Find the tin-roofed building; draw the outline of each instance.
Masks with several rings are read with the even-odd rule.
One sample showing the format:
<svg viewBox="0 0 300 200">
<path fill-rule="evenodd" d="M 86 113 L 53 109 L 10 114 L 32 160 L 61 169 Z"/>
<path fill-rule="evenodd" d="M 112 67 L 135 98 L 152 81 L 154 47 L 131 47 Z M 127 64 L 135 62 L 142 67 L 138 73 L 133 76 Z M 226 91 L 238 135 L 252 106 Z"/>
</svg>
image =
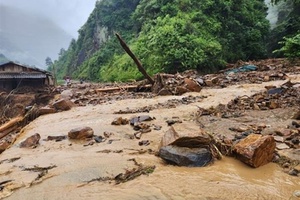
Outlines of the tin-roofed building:
<svg viewBox="0 0 300 200">
<path fill-rule="evenodd" d="M 0 89 L 8 90 L 12 90 L 17 88 L 20 87 L 26 86 L 35 87 L 40 87 L 48 85 L 53 85 L 53 77 L 51 73 L 47 71 L 32 67 L 30 67 L 19 64 L 12 62 L 6 62 L 8 63 L 1 64 L 0 67 Z"/>
</svg>

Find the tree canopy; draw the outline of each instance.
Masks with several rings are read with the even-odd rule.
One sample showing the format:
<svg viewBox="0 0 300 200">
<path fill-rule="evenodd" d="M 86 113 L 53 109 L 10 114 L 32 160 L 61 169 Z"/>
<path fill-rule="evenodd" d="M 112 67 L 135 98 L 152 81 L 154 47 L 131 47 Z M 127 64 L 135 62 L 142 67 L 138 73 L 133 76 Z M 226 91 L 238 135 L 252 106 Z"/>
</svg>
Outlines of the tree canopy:
<svg viewBox="0 0 300 200">
<path fill-rule="evenodd" d="M 97 2 L 93 11 L 87 21 L 79 31 L 79 38 L 71 41 L 68 49 L 59 52 L 59 59 L 53 62 L 57 69 L 58 77 L 68 76 L 84 78 L 96 81 L 125 81 L 129 79 L 137 79 L 141 77 L 132 60 L 123 50 L 114 36 L 114 32 L 118 32 L 125 40 L 135 54 L 139 57 L 147 71 L 151 74 L 162 72 L 174 73 L 190 69 L 196 69 L 205 73 L 220 69 L 228 62 L 234 62 L 238 60 L 245 60 L 265 58 L 268 50 L 273 51 L 268 43 L 270 30 L 269 22 L 266 18 L 267 12 L 267 7 L 262 0 L 204 0 L 200 1 L 194 0 L 133 0 L 129 2 L 125 0 L 103 0 Z M 277 43 L 282 40 L 284 35 L 295 36 L 294 32 L 299 24 L 290 21 L 291 28 L 287 30 L 294 34 L 283 33 L 280 27 L 272 37 L 277 37 Z M 294 5 L 292 9 L 296 9 L 295 5 L 299 5 L 299 0 L 286 0 Z M 287 17 L 282 20 L 286 23 L 285 19 L 291 19 Z M 293 13 L 297 14 L 297 9 Z"/>
</svg>

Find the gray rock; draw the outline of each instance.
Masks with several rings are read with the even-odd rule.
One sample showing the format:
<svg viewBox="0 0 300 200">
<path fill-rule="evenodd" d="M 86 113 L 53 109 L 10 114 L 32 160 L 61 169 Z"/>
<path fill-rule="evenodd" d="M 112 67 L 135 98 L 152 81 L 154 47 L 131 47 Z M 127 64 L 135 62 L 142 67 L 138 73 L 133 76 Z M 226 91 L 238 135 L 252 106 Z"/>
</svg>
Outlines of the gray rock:
<svg viewBox="0 0 300 200">
<path fill-rule="evenodd" d="M 211 152 L 208 149 L 204 148 L 193 148 L 181 147 L 169 145 L 170 146 L 165 146 L 159 149 L 159 156 L 165 160 L 169 162 L 174 163 L 180 166 L 197 167 L 202 167 L 208 165 L 213 159 Z"/>
<path fill-rule="evenodd" d="M 61 92 L 61 98 L 63 99 L 70 100 L 73 96 L 73 91 L 71 90 L 65 90 Z"/>
</svg>

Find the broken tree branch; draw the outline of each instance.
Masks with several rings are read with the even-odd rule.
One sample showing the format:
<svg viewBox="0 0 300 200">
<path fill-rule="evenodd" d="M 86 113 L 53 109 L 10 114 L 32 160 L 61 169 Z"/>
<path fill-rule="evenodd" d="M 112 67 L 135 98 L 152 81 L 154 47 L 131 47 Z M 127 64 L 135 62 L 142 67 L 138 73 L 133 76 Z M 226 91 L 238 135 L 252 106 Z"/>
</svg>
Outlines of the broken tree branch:
<svg viewBox="0 0 300 200">
<path fill-rule="evenodd" d="M 133 53 L 121 37 L 118 33 L 115 33 L 115 34 L 118 39 L 120 43 L 120 44 L 127 53 L 134 61 L 138 68 L 138 69 L 144 76 L 153 86 L 154 82 L 154 81 L 146 71 L 139 60 Z"/>
<path fill-rule="evenodd" d="M 1 139 L 17 128 L 23 119 L 24 118 L 19 116 L 15 118 L 14 118 L 8 122 L 4 124 L 1 126 L 0 127 L 0 139 Z"/>
</svg>

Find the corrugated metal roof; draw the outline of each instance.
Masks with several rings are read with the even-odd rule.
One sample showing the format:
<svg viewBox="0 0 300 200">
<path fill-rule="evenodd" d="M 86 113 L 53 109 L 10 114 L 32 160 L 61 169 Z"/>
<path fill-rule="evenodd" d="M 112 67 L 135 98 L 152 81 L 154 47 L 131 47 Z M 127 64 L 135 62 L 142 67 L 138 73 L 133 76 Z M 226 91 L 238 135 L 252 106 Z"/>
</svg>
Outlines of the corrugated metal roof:
<svg viewBox="0 0 300 200">
<path fill-rule="evenodd" d="M 33 78 L 31 79 L 40 78 L 45 78 L 47 77 L 46 74 L 38 73 L 0 73 L 0 79 L 9 79 L 16 78 L 20 79 L 25 78 Z"/>
</svg>

